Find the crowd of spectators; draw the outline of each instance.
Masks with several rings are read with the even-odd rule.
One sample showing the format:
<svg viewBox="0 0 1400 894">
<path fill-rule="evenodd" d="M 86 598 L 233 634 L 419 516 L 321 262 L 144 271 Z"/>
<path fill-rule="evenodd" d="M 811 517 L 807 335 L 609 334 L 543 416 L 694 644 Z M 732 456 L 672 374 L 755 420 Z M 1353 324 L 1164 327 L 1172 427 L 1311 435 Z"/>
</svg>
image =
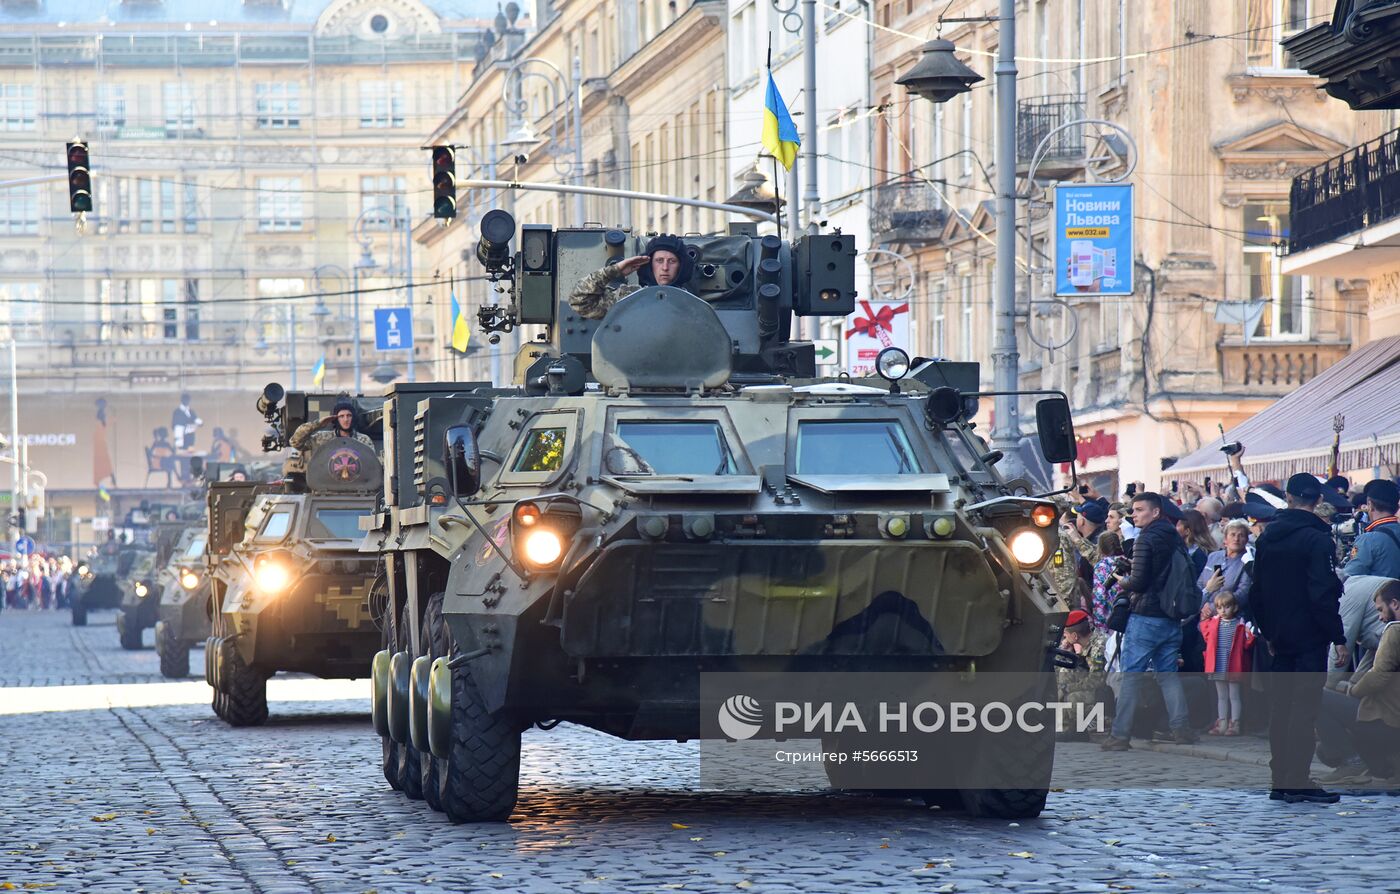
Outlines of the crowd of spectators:
<svg viewBox="0 0 1400 894">
<path fill-rule="evenodd" d="M 1082 656 L 1079 669 L 1061 671 L 1061 697 L 1105 703 L 1113 726 L 1100 747 L 1112 751 L 1131 751 L 1134 736 L 1195 744 L 1202 734 L 1226 737 L 1268 733 L 1275 800 L 1334 802 L 1338 796 L 1309 777 L 1314 754 L 1334 770 L 1319 782 L 1400 789 L 1400 526 L 1396 517 L 1400 486 L 1382 477 L 1355 488 L 1344 478 L 1296 474 L 1283 483 L 1249 484 L 1239 457 L 1232 458 L 1235 474 L 1222 485 L 1174 484 L 1166 494 L 1129 484 L 1121 502 L 1083 487 L 1067 501 L 1050 574 L 1071 607 L 1060 648 Z"/>
<path fill-rule="evenodd" d="M 14 609 L 53 609 L 66 608 L 73 581 L 74 567 L 69 557 L 37 555 L 9 559 L 0 564 L 0 586 L 4 594 L 0 607 Z"/>
</svg>

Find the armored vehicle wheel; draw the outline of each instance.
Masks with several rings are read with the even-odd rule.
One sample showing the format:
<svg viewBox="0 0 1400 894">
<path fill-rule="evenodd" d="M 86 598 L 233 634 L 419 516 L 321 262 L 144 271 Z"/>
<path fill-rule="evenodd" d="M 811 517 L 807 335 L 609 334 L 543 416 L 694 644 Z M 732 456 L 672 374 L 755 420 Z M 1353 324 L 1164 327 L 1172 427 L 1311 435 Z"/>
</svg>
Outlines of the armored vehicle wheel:
<svg viewBox="0 0 1400 894">
<path fill-rule="evenodd" d="M 159 656 L 161 674 L 167 678 L 182 679 L 190 675 L 190 644 L 176 636 L 171 625 L 162 623 L 157 625 L 155 644 Z"/>
<path fill-rule="evenodd" d="M 227 714 L 228 696 L 220 690 L 213 690 L 212 707 L 214 712 L 219 719 L 227 721 Z"/>
<path fill-rule="evenodd" d="M 444 812 L 454 823 L 506 821 L 513 810 L 518 799 L 521 726 L 511 718 L 501 713 L 488 713 L 470 673 L 468 664 L 452 670 L 452 728 L 450 756 L 440 771 L 440 798 Z"/>
<path fill-rule="evenodd" d="M 385 773 L 392 786 L 414 800 L 422 799 L 422 774 L 418 751 L 409 743 L 396 743 L 386 737 L 385 760 Z M 392 654 L 408 651 L 411 645 L 411 638 L 405 628 L 404 619 L 397 612 L 391 611 L 385 614 L 389 633 L 389 649 Z M 390 760 L 391 752 L 391 744 L 393 761 Z"/>
<path fill-rule="evenodd" d="M 142 630 L 137 620 L 125 611 L 119 609 L 116 614 L 116 627 L 122 648 L 126 650 L 138 650 L 143 647 Z"/>
<path fill-rule="evenodd" d="M 437 658 L 447 654 L 446 626 L 442 614 L 444 594 L 440 591 L 431 596 L 425 609 L 423 641 L 429 658 Z M 433 810 L 442 811 L 440 776 L 445 762 L 429 753 L 419 752 L 421 775 L 421 786 L 424 800 Z"/>
<path fill-rule="evenodd" d="M 1045 807 L 1053 769 L 1055 740 L 1052 730 L 1038 732 L 1001 733 L 994 736 L 979 749 L 979 765 L 976 770 L 977 779 L 1002 781 L 1013 787 L 999 788 L 965 789 L 961 791 L 962 807 L 973 817 L 1017 819 L 1038 817 Z M 1055 690 L 1049 689 L 1040 696 L 1042 701 L 1049 701 Z M 1047 679 L 1053 680 L 1053 676 L 1046 674 Z"/>
<path fill-rule="evenodd" d="M 249 667 L 235 648 L 229 648 L 227 665 L 222 669 L 222 679 L 226 693 L 226 711 L 223 717 L 230 725 L 237 727 L 262 725 L 267 720 L 268 712 L 266 693 L 267 676 L 262 671 Z"/>
<path fill-rule="evenodd" d="M 382 753 L 381 770 L 385 779 L 394 790 L 399 790 L 398 770 L 399 758 L 398 750 L 399 746 L 389 735 L 385 734 L 381 736 Z M 381 625 L 381 645 L 392 656 L 394 648 L 394 613 L 386 610 Z"/>
<path fill-rule="evenodd" d="M 72 626 L 87 626 L 87 609 L 80 596 L 72 598 L 71 607 Z"/>
</svg>

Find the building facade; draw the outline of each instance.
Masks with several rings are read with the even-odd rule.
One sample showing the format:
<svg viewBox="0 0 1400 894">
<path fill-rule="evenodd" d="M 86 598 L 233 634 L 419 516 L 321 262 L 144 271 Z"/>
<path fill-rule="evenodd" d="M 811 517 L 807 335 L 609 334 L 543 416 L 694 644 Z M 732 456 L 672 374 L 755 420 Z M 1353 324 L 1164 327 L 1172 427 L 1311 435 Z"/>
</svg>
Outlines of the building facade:
<svg viewBox="0 0 1400 894">
<path fill-rule="evenodd" d="M 1351 279 L 1289 275 L 1280 258 L 1289 234 L 1288 195 L 1293 176 L 1342 150 L 1372 123 L 1325 94 L 1278 42 L 1331 11 L 1321 0 L 1250 0 L 1238 3 L 1025 0 L 1017 5 L 1018 189 L 1031 195 L 1027 262 L 1027 201 L 1018 202 L 1018 324 L 1023 388 L 1061 388 L 1070 395 L 1082 436 L 1082 464 L 1102 490 L 1121 493 L 1126 482 L 1167 483 L 1162 466 L 1218 437 L 1217 425 L 1243 420 L 1337 361 L 1357 343 L 1361 291 Z M 913 309 L 916 351 L 933 356 L 982 360 L 990 384 L 995 118 L 994 59 L 999 40 L 996 22 L 948 23 L 940 33 L 957 44 L 960 58 L 985 79 L 941 107 L 907 96 L 893 81 L 915 63 L 923 35 L 934 33 L 942 6 L 899 1 L 877 5 L 875 96 L 882 108 L 874 146 L 877 169 L 914 174 L 884 186 L 905 213 L 875 230 L 876 242 L 911 258 L 920 283 Z M 1106 119 L 1128 130 L 1136 144 L 1136 166 L 1127 180 L 1136 192 L 1133 295 L 1055 298 L 1052 272 L 1067 259 L 1055 257 L 1049 185 L 1121 176 L 1131 162 L 1131 143 L 1099 139 L 1105 128 L 1060 126 L 1086 117 Z M 948 18 L 994 17 L 998 5 L 988 0 L 954 1 L 945 13 Z M 1026 176 L 1038 148 L 1042 156 L 1032 189 Z"/>
<path fill-rule="evenodd" d="M 192 23 L 159 2 L 112 5 L 75 2 L 3 5 L 0 14 L 0 130 L 6 164 L 0 191 L 0 338 L 17 344 L 20 434 L 31 442 L 30 463 L 49 476 L 49 539 L 58 542 L 90 536 L 75 520 L 122 513 L 125 504 L 179 487 L 191 456 L 254 458 L 263 426 L 250 398 L 269 379 L 309 389 L 318 361 L 325 360 L 321 388 L 375 390 L 377 378 L 408 374 L 405 353 L 375 354 L 370 309 L 408 304 L 410 281 L 424 293 L 428 278 L 411 260 L 410 226 L 429 210 L 430 176 L 421 138 L 448 108 L 469 73 L 488 14 L 487 3 L 349 0 L 300 5 L 254 2 L 215 4 Z M 64 143 L 85 139 L 91 151 L 95 206 L 78 228 L 68 206 Z M 415 374 L 433 376 L 432 315 L 419 313 Z M 354 340 L 357 302 L 362 340 L 357 364 Z"/>
<path fill-rule="evenodd" d="M 540 27 L 531 33 L 501 18 L 451 113 L 438 122 L 426 142 L 457 146 L 456 167 L 460 181 L 458 216 L 446 226 L 423 224 L 415 232 L 429 269 L 450 273 L 458 301 L 473 328 L 466 354 L 447 357 L 456 379 L 510 382 L 517 352 L 537 334 L 533 326 L 507 333 L 493 346 L 476 329 L 477 309 L 501 300 L 474 257 L 480 217 L 493 207 L 509 210 L 520 224 L 617 227 L 639 233 L 715 233 L 725 229 L 725 216 L 717 211 L 658 202 L 536 191 L 526 188 L 474 188 L 464 182 L 474 179 L 611 188 L 721 202 L 725 199 L 725 20 L 722 0 L 667 3 L 660 0 L 610 0 L 594 4 L 574 0 L 540 5 Z M 451 302 L 439 302 L 436 324 L 444 333 L 450 325 Z"/>
</svg>

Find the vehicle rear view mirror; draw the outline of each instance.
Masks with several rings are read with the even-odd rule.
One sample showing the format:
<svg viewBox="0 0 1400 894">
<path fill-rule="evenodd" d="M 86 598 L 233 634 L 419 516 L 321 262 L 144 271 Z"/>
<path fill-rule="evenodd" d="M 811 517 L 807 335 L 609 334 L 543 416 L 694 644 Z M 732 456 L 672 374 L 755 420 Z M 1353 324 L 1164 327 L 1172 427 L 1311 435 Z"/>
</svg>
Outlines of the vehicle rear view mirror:
<svg viewBox="0 0 1400 894">
<path fill-rule="evenodd" d="M 473 429 L 465 424 L 448 427 L 445 434 L 446 464 L 449 483 L 454 495 L 460 498 L 470 497 L 476 494 L 480 488 L 480 472 L 481 464 L 479 448 Z"/>
<path fill-rule="evenodd" d="M 1036 405 L 1036 419 L 1041 452 L 1046 460 L 1052 464 L 1067 463 L 1077 461 L 1077 446 L 1070 409 L 1067 399 L 1063 397 L 1050 397 L 1038 401 Z"/>
</svg>

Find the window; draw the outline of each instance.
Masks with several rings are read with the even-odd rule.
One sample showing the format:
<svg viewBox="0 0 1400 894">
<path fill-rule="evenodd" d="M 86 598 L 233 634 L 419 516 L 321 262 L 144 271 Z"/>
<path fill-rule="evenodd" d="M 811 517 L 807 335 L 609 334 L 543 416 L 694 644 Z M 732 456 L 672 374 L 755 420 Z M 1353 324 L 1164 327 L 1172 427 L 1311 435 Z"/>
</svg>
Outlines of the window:
<svg viewBox="0 0 1400 894">
<path fill-rule="evenodd" d="M 187 560 L 193 560 L 203 557 L 205 552 L 206 538 L 201 536 L 196 536 L 191 542 L 184 554 L 183 558 Z"/>
<path fill-rule="evenodd" d="M 300 127 L 300 84 L 296 82 L 262 82 L 255 85 L 255 92 L 257 127 L 261 129 L 291 129 Z"/>
<path fill-rule="evenodd" d="M 813 475 L 847 475 L 852 474 L 883 475 L 920 473 L 922 468 L 901 425 L 894 420 L 841 420 L 837 421 L 803 421 L 799 423 L 796 444 L 795 473 Z"/>
<path fill-rule="evenodd" d="M 112 131 L 126 126 L 126 110 L 124 85 L 103 84 L 98 86 L 97 95 L 97 124 L 99 131 Z"/>
<path fill-rule="evenodd" d="M 1250 71 L 1295 71 L 1299 68 L 1292 56 L 1285 52 L 1280 42 L 1306 28 L 1310 22 L 1309 0 L 1247 0 L 1246 35 L 1246 64 Z"/>
<path fill-rule="evenodd" d="M 0 130 L 11 131 L 34 130 L 36 119 L 36 106 L 35 89 L 34 85 L 0 84 Z"/>
<path fill-rule="evenodd" d="M 931 320 L 931 356 L 935 358 L 946 358 L 946 290 L 941 282 L 933 287 L 931 301 L 932 305 Z"/>
<path fill-rule="evenodd" d="M 280 541 L 286 536 L 290 528 L 292 514 L 290 510 L 283 509 L 273 511 L 269 514 L 256 538 L 259 541 Z"/>
<path fill-rule="evenodd" d="M 536 429 L 531 432 L 525 445 L 512 469 L 515 472 L 548 472 L 557 471 L 561 466 L 566 444 L 566 429 L 561 427 Z"/>
<path fill-rule="evenodd" d="M 733 62 L 733 80 L 735 84 L 742 83 L 758 74 L 754 55 L 759 42 L 755 30 L 756 12 L 755 3 L 748 3 L 734 14 L 734 26 L 731 31 L 732 38 L 731 55 Z"/>
<path fill-rule="evenodd" d="M 608 473 L 622 475 L 737 475 L 739 470 L 719 424 L 711 421 L 657 422 L 630 421 L 617 423 L 615 442 L 605 456 L 604 465 Z"/>
<path fill-rule="evenodd" d="M 973 291 L 972 276 L 964 275 L 960 278 L 962 311 L 961 336 L 961 360 L 968 361 L 975 359 L 973 349 Z"/>
<path fill-rule="evenodd" d="M 36 282 L 0 282 L 0 342 L 12 338 L 18 342 L 43 340 L 43 317 L 44 297 L 43 284 Z"/>
<path fill-rule="evenodd" d="M 185 338 L 189 341 L 198 341 L 200 336 L 199 321 L 199 280 L 190 278 L 183 280 L 183 292 L 185 312 Z"/>
<path fill-rule="evenodd" d="M 973 104 L 972 93 L 970 92 L 964 95 L 962 113 L 962 121 L 961 125 L 962 131 L 961 145 L 962 159 L 962 174 L 964 178 L 971 177 L 973 170 L 972 141 L 973 117 Z"/>
<path fill-rule="evenodd" d="M 402 176 L 376 175 L 374 176 L 362 176 L 360 182 L 360 209 L 362 214 L 372 211 L 377 211 L 382 213 L 366 217 L 364 222 L 367 229 L 384 230 L 392 229 L 405 217 L 405 208 L 406 178 Z"/>
<path fill-rule="evenodd" d="M 303 201 L 300 178 L 286 177 L 282 178 L 257 178 L 258 230 L 264 232 L 299 231 L 303 229 Z"/>
<path fill-rule="evenodd" d="M 174 82 L 163 84 L 163 98 L 165 125 L 166 130 L 190 130 L 196 127 L 195 97 L 193 87 L 182 82 Z"/>
<path fill-rule="evenodd" d="M 187 179 L 183 183 L 183 202 L 182 206 L 183 226 L 184 233 L 193 233 L 198 231 L 198 201 L 197 186 L 195 182 Z M 186 177 L 193 176 L 186 173 Z"/>
<path fill-rule="evenodd" d="M 402 82 L 370 81 L 361 81 L 359 88 L 360 128 L 401 128 L 405 126 L 404 111 L 404 91 Z"/>
<path fill-rule="evenodd" d="M 942 159 L 947 153 L 944 136 L 945 132 L 945 113 L 944 104 L 938 104 L 935 108 L 933 123 L 932 143 L 932 162 L 930 178 L 936 181 L 944 181 L 944 163 Z M 936 201 L 941 208 L 943 201 L 942 194 L 937 194 Z"/>
<path fill-rule="evenodd" d="M 1280 268 L 1281 260 L 1273 248 L 1274 243 L 1288 241 L 1290 221 L 1287 203 L 1246 203 L 1243 209 L 1245 238 L 1243 250 L 1243 271 L 1249 299 L 1267 302 L 1253 335 L 1260 338 L 1300 338 L 1306 335 L 1307 311 L 1305 300 L 1309 285 L 1307 277 L 1283 275 Z"/>
<path fill-rule="evenodd" d="M 359 520 L 369 514 L 366 510 L 354 509 L 318 509 L 314 515 L 314 519 L 329 538 L 345 540 L 361 540 L 364 534 L 359 529 Z"/>
<path fill-rule="evenodd" d="M 39 185 L 29 185 L 0 190 L 0 234 L 9 235 L 37 235 L 39 222 Z"/>
</svg>

